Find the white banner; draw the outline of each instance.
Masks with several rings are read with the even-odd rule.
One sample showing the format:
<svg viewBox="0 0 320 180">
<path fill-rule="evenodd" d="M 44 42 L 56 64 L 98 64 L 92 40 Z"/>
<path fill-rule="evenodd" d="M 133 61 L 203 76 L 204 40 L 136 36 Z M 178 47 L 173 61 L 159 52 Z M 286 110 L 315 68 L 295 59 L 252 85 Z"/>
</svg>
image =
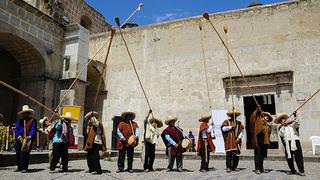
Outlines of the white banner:
<svg viewBox="0 0 320 180">
<path fill-rule="evenodd" d="M 228 119 L 228 118 L 227 114 L 226 116 L 227 110 L 212 110 L 212 118 L 214 122 L 214 128 L 216 139 L 214 140 L 213 141 L 216 147 L 216 149 L 215 153 L 218 154 L 225 154 L 224 140 L 223 137 L 221 129 L 221 126 L 224 121 L 224 120 Z"/>
</svg>

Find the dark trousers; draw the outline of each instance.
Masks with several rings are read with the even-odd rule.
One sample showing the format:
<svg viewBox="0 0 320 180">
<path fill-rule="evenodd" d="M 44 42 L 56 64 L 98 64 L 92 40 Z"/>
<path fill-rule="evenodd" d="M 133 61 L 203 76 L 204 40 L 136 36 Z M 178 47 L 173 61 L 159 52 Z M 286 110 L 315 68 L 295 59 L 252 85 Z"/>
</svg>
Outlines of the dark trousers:
<svg viewBox="0 0 320 180">
<path fill-rule="evenodd" d="M 210 148 L 208 144 L 207 143 L 206 148 L 204 143 L 205 142 L 201 143 L 200 152 L 199 151 L 201 158 L 201 165 L 200 170 L 207 170 L 208 172 L 209 168 L 210 152 Z"/>
<path fill-rule="evenodd" d="M 98 144 L 96 144 L 94 143 L 92 148 L 88 150 L 88 152 L 86 158 L 87 156 L 87 163 L 89 170 L 89 172 L 94 172 L 94 171 L 98 173 L 102 173 L 102 171 L 100 163 L 100 159 L 99 150 L 103 149 L 102 148 L 102 146 Z"/>
<path fill-rule="evenodd" d="M 63 171 L 67 171 L 68 169 L 68 157 L 69 159 L 68 150 L 68 145 L 64 143 L 53 143 L 53 149 L 52 156 L 53 154 L 52 160 L 50 164 L 50 170 L 55 170 L 56 166 L 59 162 L 59 161 L 61 157 L 62 169 Z"/>
<path fill-rule="evenodd" d="M 20 172 L 22 170 L 26 170 L 28 169 L 30 153 L 31 152 L 32 142 L 31 143 L 30 150 L 27 152 L 21 152 L 22 143 L 18 140 L 17 140 L 15 144 L 16 156 L 16 160 L 17 168 Z"/>
<path fill-rule="evenodd" d="M 265 156 L 266 158 L 267 153 L 268 145 L 266 145 L 260 142 L 258 142 L 258 147 L 254 149 L 254 156 L 255 166 L 255 170 L 260 170 L 262 173 L 264 170 L 263 163 Z"/>
<path fill-rule="evenodd" d="M 133 158 L 134 152 L 134 148 L 132 147 L 123 147 L 123 149 L 119 150 L 118 159 L 118 170 L 124 170 L 124 166 L 125 156 L 127 153 L 127 158 L 128 168 L 126 169 L 131 170 L 132 170 Z"/>
<path fill-rule="evenodd" d="M 168 169 L 172 170 L 175 160 L 176 160 L 177 169 L 182 169 L 183 165 L 183 154 L 181 153 L 182 154 L 171 155 L 170 152 L 170 148 L 168 148 L 168 158 L 169 164 L 167 168 Z"/>
<path fill-rule="evenodd" d="M 239 156 L 238 156 L 234 153 L 236 152 L 228 151 L 226 153 L 226 168 L 228 169 L 235 170 L 237 168 L 239 161 Z"/>
<path fill-rule="evenodd" d="M 293 159 L 294 157 L 297 166 L 299 170 L 299 172 L 304 173 L 304 166 L 303 155 L 301 145 L 299 140 L 296 140 L 296 144 L 297 150 L 295 151 L 291 151 L 291 141 L 289 141 L 289 145 L 290 149 L 291 157 L 290 159 L 286 158 L 287 160 L 288 165 L 291 171 L 292 172 L 296 172 L 294 165 Z M 287 158 L 287 151 L 285 148 L 285 154 Z M 285 145 L 284 143 L 284 147 L 286 147 Z"/>
<path fill-rule="evenodd" d="M 149 169 L 149 170 L 153 170 L 153 165 L 155 157 L 155 144 L 149 143 L 150 142 L 145 142 L 145 155 L 144 166 L 144 170 Z"/>
</svg>

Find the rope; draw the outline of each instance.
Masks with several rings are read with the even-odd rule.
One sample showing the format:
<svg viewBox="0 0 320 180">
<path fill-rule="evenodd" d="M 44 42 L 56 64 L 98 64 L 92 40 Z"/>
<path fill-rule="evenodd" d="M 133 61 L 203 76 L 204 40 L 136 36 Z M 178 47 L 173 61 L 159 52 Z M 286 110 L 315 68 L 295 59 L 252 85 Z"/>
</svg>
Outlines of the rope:
<svg viewBox="0 0 320 180">
<path fill-rule="evenodd" d="M 103 66 L 103 68 L 99 81 L 96 93 L 94 98 L 93 105 L 93 109 L 95 109 L 97 100 L 100 90 L 100 89 L 102 82 L 104 75 L 105 77 L 107 63 L 109 54 L 110 52 L 112 41 L 116 31 L 116 28 L 114 27 L 112 27 L 110 40 L 109 43 L 108 47 L 107 52 Z"/>
<path fill-rule="evenodd" d="M 140 78 L 138 73 L 134 62 L 131 54 L 126 41 L 122 33 L 122 31 L 120 27 L 119 19 L 117 17 L 116 20 L 119 27 L 119 31 L 122 39 L 125 45 L 128 55 L 133 67 L 135 73 L 138 80 L 140 86 L 143 92 L 145 99 L 150 110 L 152 110 L 149 100 L 146 94 L 145 90 L 143 86 Z M 154 116 L 153 112 L 151 112 L 152 118 L 154 118 Z"/>
<path fill-rule="evenodd" d="M 234 121 L 235 119 L 235 113 L 234 98 L 233 83 L 232 79 L 231 66 L 230 57 L 228 53 L 227 52 L 228 68 L 229 73 L 230 89 L 231 93 L 232 105 L 232 110 Z M 228 40 L 227 35 L 228 30 L 227 26 L 224 26 L 224 30 L 226 37 L 226 45 L 228 48 L 227 42 L 228 44 Z"/>
<path fill-rule="evenodd" d="M 256 104 L 260 111 L 262 111 L 260 106 L 254 95 L 253 90 L 253 89 L 249 84 L 243 73 L 240 68 L 237 62 L 229 49 L 219 33 L 211 21 L 209 17 L 208 13 L 204 13 L 203 16 L 206 20 L 207 19 L 211 26 L 214 30 L 217 35 L 221 41 L 223 45 L 226 49 L 231 58 L 235 64 L 241 75 L 247 86 L 251 89 L 251 93 L 254 100 Z"/>
<path fill-rule="evenodd" d="M 204 33 L 201 33 L 201 46 L 202 50 L 203 62 L 205 74 L 206 86 L 207 90 L 208 104 L 211 111 L 212 107 L 212 104 L 210 94 L 209 88 L 208 77 L 207 65 L 206 60 L 204 45 L 203 34 Z M 202 32 L 202 25 L 200 23 L 199 26 L 199 30 Z"/>
</svg>

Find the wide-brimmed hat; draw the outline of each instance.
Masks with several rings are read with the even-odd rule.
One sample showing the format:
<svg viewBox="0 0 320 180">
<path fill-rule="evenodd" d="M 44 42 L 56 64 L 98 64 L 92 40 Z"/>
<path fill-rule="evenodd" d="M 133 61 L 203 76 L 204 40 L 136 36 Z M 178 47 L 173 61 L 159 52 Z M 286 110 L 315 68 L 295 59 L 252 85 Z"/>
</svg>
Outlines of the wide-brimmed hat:
<svg viewBox="0 0 320 180">
<path fill-rule="evenodd" d="M 156 118 L 153 118 L 149 119 L 149 121 L 150 125 L 151 124 L 155 122 L 157 123 L 157 127 L 160 128 L 164 125 L 163 124 L 162 121 Z"/>
<path fill-rule="evenodd" d="M 268 116 L 269 120 L 267 121 L 269 122 L 273 121 L 273 119 L 272 115 L 268 112 L 262 112 L 262 115 L 267 116 Z"/>
<path fill-rule="evenodd" d="M 91 111 L 87 113 L 84 118 L 86 120 L 88 120 L 89 117 L 93 116 L 97 118 L 98 118 L 99 114 L 99 113 L 95 111 Z"/>
<path fill-rule="evenodd" d="M 230 110 L 232 111 L 228 111 L 226 114 L 227 116 L 232 117 L 235 115 L 235 117 L 239 116 L 242 114 L 240 112 L 233 110 L 235 111 Z M 233 116 L 233 114 L 234 114 L 234 115 Z"/>
<path fill-rule="evenodd" d="M 127 115 L 132 115 L 133 117 L 133 118 L 129 120 L 134 120 L 136 116 L 136 114 L 135 113 L 130 111 L 125 111 L 127 112 L 123 112 L 121 115 L 124 120 Z"/>
<path fill-rule="evenodd" d="M 170 115 L 170 117 L 169 115 L 165 121 L 166 126 L 167 125 L 172 121 L 176 122 L 178 119 L 178 118 Z"/>
<path fill-rule="evenodd" d="M 74 121 L 77 120 L 73 118 L 71 114 L 71 112 L 66 112 L 66 114 L 62 116 L 61 117 L 66 120 L 70 121 Z"/>
<path fill-rule="evenodd" d="M 275 118 L 274 123 L 279 124 L 279 120 L 283 118 L 287 119 L 288 118 L 288 114 L 286 113 L 277 113 L 276 116 L 276 120 Z"/>
<path fill-rule="evenodd" d="M 19 112 L 17 113 L 20 115 L 24 113 L 28 113 L 27 112 L 34 114 L 34 110 L 28 107 L 30 106 L 26 105 L 23 105 L 22 108 L 23 109 Z"/>
<path fill-rule="evenodd" d="M 46 121 L 49 121 L 49 118 L 45 116 L 46 117 L 44 117 L 38 121 L 40 122 L 38 123 L 42 124 Z"/>
<path fill-rule="evenodd" d="M 204 115 L 199 118 L 199 122 L 208 122 L 211 118 L 213 116 L 209 115 Z"/>
</svg>

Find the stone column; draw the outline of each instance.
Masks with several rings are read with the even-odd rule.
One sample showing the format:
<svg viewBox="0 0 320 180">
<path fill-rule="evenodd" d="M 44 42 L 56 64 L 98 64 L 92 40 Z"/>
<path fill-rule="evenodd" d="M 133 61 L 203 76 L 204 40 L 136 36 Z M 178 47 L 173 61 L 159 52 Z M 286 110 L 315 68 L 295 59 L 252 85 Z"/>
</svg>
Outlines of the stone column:
<svg viewBox="0 0 320 180">
<path fill-rule="evenodd" d="M 89 31 L 81 26 L 77 24 L 72 24 L 74 25 L 67 26 L 66 29 L 64 46 L 65 50 L 64 55 L 64 61 L 62 79 L 62 89 L 60 92 L 60 99 L 67 93 L 66 97 L 61 105 L 80 106 L 81 110 L 80 117 L 78 127 L 78 148 L 79 150 L 83 149 L 83 139 L 84 141 L 83 132 L 83 118 L 84 114 L 85 88 L 87 81 L 87 69 L 81 72 L 79 79 L 76 82 L 73 87 L 69 92 L 67 91 L 70 86 L 74 80 L 88 61 L 89 39 Z"/>
</svg>

